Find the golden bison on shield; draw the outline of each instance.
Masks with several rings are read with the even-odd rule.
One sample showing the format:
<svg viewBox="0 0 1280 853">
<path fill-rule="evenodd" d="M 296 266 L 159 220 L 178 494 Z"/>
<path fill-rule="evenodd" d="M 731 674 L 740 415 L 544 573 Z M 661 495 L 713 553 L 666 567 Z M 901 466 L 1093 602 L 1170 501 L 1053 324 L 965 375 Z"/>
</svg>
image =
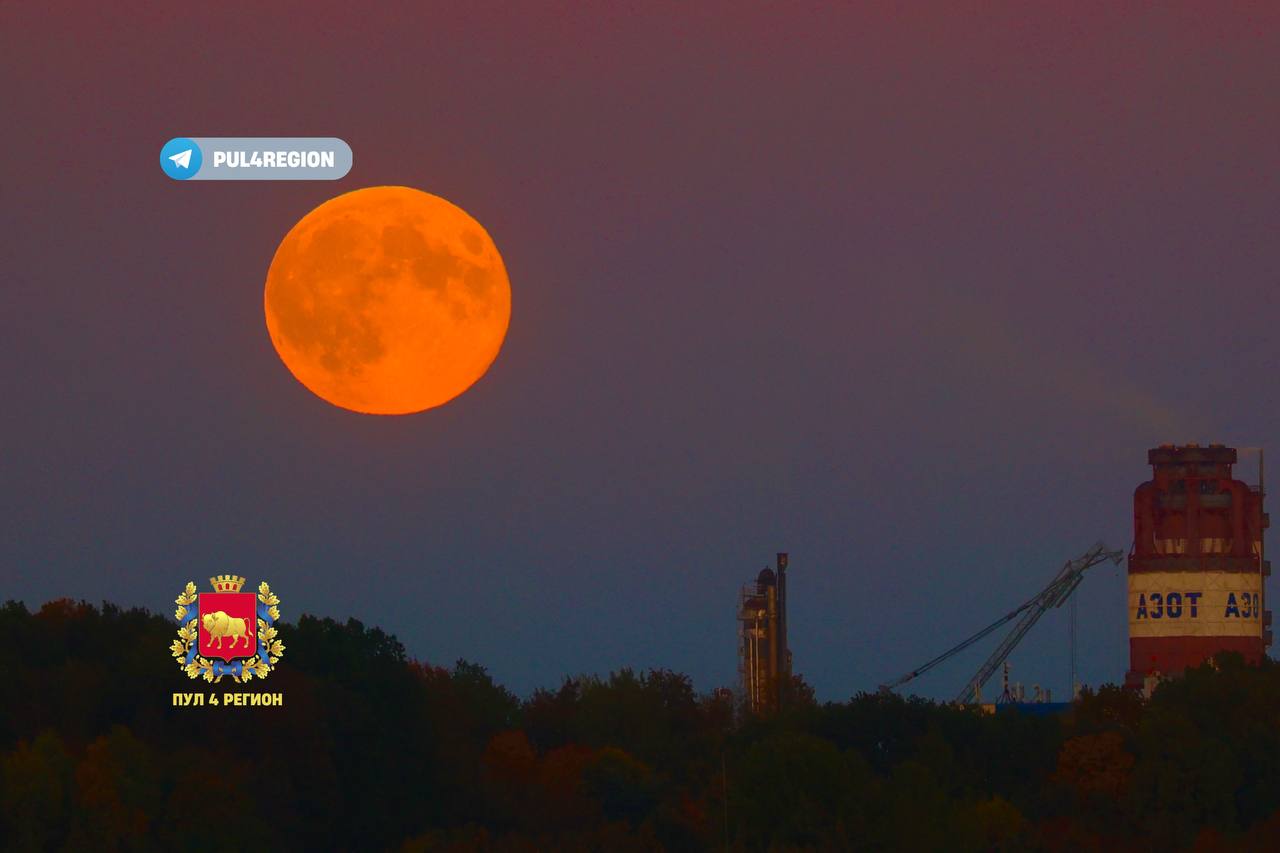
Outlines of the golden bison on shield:
<svg viewBox="0 0 1280 853">
<path fill-rule="evenodd" d="M 252 655 L 256 652 L 255 623 L 256 598 L 253 593 L 207 593 L 199 596 L 199 653 L 207 657 L 217 657 L 227 661 Z"/>
<path fill-rule="evenodd" d="M 218 575 L 210 579 L 214 592 L 198 593 L 194 582 L 190 582 L 174 601 L 179 605 L 174 615 L 179 627 L 177 638 L 170 646 L 171 654 L 190 678 L 201 678 L 216 683 L 228 675 L 241 684 L 255 678 L 265 678 L 275 667 L 285 649 L 275 623 L 280 619 L 279 600 L 265 581 L 260 584 L 257 593 L 241 591 L 245 584 L 245 578 L 233 575 Z"/>
</svg>

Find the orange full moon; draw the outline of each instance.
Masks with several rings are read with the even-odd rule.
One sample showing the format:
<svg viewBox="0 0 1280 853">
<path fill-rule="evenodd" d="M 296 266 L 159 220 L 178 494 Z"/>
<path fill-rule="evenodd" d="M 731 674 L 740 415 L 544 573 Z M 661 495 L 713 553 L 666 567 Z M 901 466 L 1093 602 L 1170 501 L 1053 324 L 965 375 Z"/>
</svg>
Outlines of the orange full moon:
<svg viewBox="0 0 1280 853">
<path fill-rule="evenodd" d="M 275 349 L 294 377 L 317 396 L 336 406 L 367 414 L 408 414 L 439 406 L 463 393 L 487 372 L 500 350 L 509 325 L 511 306 L 510 283 L 501 257 L 486 230 L 467 213 L 442 198 L 407 187 L 383 186 L 356 190 L 330 199 L 307 214 L 287 233 L 275 253 L 268 272 L 264 298 L 266 324 Z"/>
</svg>

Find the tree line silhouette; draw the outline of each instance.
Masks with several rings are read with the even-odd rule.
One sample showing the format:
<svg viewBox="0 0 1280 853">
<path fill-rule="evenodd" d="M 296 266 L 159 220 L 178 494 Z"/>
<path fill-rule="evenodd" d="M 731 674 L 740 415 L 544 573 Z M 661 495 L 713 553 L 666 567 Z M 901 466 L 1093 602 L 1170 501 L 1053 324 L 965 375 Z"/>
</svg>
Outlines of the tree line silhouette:
<svg viewBox="0 0 1280 853">
<path fill-rule="evenodd" d="M 392 850 L 415 851 L 881 850 L 1280 849 L 1280 668 L 1268 661 L 1254 668 L 1229 655 L 1160 686 L 1150 700 L 1111 685 L 1086 693 L 1062 715 L 988 714 L 910 697 L 861 693 L 844 702 L 817 703 L 800 679 L 790 686 L 782 712 L 763 719 L 744 715 L 725 691 L 699 696 L 688 677 L 665 669 L 569 679 L 522 700 L 494 682 L 482 666 L 460 660 L 448 669 L 411 660 L 397 639 L 376 628 L 305 616 L 281 627 L 289 655 L 268 679 L 248 684 L 189 682 L 166 653 L 176 625 L 147 611 L 64 601 L 49 602 L 35 614 L 16 601 L 0 607 L 0 848 L 8 850 Z M 173 707 L 173 692 L 282 692 L 282 707 Z"/>
</svg>

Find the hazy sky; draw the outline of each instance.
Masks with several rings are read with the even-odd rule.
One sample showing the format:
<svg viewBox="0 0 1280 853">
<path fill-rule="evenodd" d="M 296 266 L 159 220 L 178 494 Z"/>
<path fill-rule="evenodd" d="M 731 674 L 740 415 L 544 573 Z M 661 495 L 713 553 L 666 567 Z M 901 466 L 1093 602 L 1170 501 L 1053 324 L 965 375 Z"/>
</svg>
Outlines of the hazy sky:
<svg viewBox="0 0 1280 853">
<path fill-rule="evenodd" d="M 439 664 L 475 659 L 520 694 L 577 673 L 659 665 L 691 673 L 699 690 L 736 681 L 736 593 L 779 549 L 791 552 L 791 636 L 796 665 L 826 699 L 841 699 L 911 668 L 1036 592 L 1063 562 L 1098 538 L 1128 550 L 1133 486 L 1148 476 L 1146 449 L 1165 440 L 1267 445 L 1280 433 L 1275 331 L 1280 305 L 1280 4 L 1258 2 L 1037 4 L 935 4 L 927 12 L 835 11 L 826 4 L 269 4 L 214 17 L 192 4 L 0 4 L 0 255 L 4 270 L 0 322 L 0 598 L 110 600 L 166 613 L 185 582 L 228 571 L 273 583 L 285 613 L 357 618 L 397 633 L 413 656 Z M 487 377 L 444 408 L 398 419 L 361 416 L 326 405 L 293 379 L 274 352 L 263 323 L 262 290 L 274 248 L 297 219 L 332 194 L 379 183 L 410 185 L 451 199 L 484 223 L 503 254 L 514 292 L 511 333 Z M 174 136 L 341 136 L 354 150 L 354 169 L 339 183 L 171 182 L 157 166 L 160 145 Z M 1123 570 L 1097 568 L 1080 589 L 1081 671 L 1086 682 L 1120 681 L 1127 663 Z M 1067 690 L 1067 625 L 1061 611 L 1046 618 L 1013 658 L 1015 679 Z M 951 697 L 991 646 L 917 683 L 924 694 Z"/>
</svg>

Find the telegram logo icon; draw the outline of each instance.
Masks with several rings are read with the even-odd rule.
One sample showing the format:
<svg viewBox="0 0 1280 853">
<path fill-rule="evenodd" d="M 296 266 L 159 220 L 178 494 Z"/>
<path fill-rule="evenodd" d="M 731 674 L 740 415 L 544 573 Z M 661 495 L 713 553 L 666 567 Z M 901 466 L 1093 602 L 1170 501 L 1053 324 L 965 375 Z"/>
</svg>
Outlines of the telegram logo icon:
<svg viewBox="0 0 1280 853">
<path fill-rule="evenodd" d="M 193 139 L 180 137 L 169 140 L 163 147 L 160 154 L 160 164 L 166 175 L 176 180 L 186 180 L 192 178 L 199 171 L 203 161 L 201 149 Z"/>
</svg>

